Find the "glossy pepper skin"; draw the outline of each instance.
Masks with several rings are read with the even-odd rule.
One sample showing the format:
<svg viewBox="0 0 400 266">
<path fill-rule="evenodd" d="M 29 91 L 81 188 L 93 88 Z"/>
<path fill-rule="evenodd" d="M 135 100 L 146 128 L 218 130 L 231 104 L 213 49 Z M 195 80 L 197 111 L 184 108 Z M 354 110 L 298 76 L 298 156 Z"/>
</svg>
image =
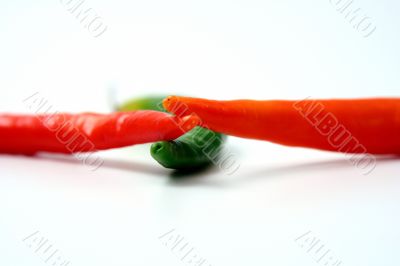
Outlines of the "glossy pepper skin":
<svg viewBox="0 0 400 266">
<path fill-rule="evenodd" d="M 133 112 L 117 112 L 109 114 L 86 113 L 76 114 L 59 113 L 50 115 L 20 115 L 4 114 L 0 115 L 0 153 L 23 154 L 31 155 L 43 151 L 47 152 L 66 153 L 85 152 L 115 148 L 163 140 L 172 140 L 180 136 L 198 124 L 198 118 L 194 116 L 189 116 L 182 118 L 175 117 L 162 112 L 150 111 L 137 111 Z"/>
<path fill-rule="evenodd" d="M 343 99 L 326 99 L 320 100 L 306 99 L 298 101 L 282 100 L 241 100 L 223 101 L 174 96 L 170 96 L 163 101 L 165 109 L 179 116 L 194 113 L 211 129 L 222 133 L 235 136 L 269 141 L 284 145 L 350 153 L 391 154 L 400 154 L 400 98 Z"/>
<path fill-rule="evenodd" d="M 161 141 L 152 144 L 150 149 L 151 155 L 154 159 L 164 167 L 178 170 L 185 169 L 185 170 L 202 168 L 207 166 L 217 159 L 220 154 L 226 138 L 226 136 L 221 134 L 199 126 L 198 126 L 175 140 L 169 141 Z M 118 108 L 118 110 L 136 110 L 140 109 L 157 110 L 165 110 L 162 105 L 162 102 L 165 97 L 155 96 L 147 97 L 134 98 L 122 104 Z"/>
<path fill-rule="evenodd" d="M 217 160 L 223 146 L 226 137 L 221 134 L 198 126 L 189 132 L 175 140 L 171 141 L 162 141 L 151 144 L 151 156 L 162 165 L 167 168 L 183 170 L 201 168 L 206 166 Z"/>
</svg>

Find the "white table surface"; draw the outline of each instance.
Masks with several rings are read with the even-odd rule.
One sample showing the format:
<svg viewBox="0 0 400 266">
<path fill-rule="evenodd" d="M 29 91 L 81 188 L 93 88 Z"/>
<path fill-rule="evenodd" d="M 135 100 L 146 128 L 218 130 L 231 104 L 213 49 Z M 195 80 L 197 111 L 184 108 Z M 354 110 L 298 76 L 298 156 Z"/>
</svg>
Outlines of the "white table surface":
<svg viewBox="0 0 400 266">
<path fill-rule="evenodd" d="M 230 137 L 227 146 L 240 163 L 240 169 L 231 176 L 216 168 L 187 177 L 177 177 L 153 161 L 149 154 L 149 145 L 144 145 L 99 153 L 105 164 L 94 172 L 73 157 L 44 155 L 33 157 L 0 155 L 0 265 L 13 266 L 60 265 L 61 259 L 45 261 L 47 253 L 36 251 L 40 238 L 47 239 L 57 253 L 71 265 L 197 265 L 181 259 L 185 248 L 208 261 L 204 265 L 325 265 L 314 251 L 306 251 L 313 236 L 320 246 L 343 265 L 392 266 L 399 265 L 400 228 L 399 204 L 400 196 L 400 160 L 388 157 L 378 158 L 376 170 L 365 176 L 341 154 L 278 146 L 273 144 Z M 110 110 L 109 90 L 114 88 L 116 101 L 149 93 L 173 93 L 220 99 L 248 98 L 261 99 L 278 99 L 385 96 L 400 96 L 399 67 L 399 4 L 394 1 L 357 1 L 356 5 L 372 18 L 377 27 L 376 33 L 364 39 L 328 1 L 174 1 L 86 1 L 85 5 L 97 10 L 109 28 L 102 36 L 94 39 L 58 0 L 0 2 L 0 89 L 0 112 L 30 112 L 22 100 L 38 91 L 56 110 L 72 112 L 88 111 L 105 112 Z M 168 236 L 182 236 L 187 246 L 173 249 Z"/>
</svg>

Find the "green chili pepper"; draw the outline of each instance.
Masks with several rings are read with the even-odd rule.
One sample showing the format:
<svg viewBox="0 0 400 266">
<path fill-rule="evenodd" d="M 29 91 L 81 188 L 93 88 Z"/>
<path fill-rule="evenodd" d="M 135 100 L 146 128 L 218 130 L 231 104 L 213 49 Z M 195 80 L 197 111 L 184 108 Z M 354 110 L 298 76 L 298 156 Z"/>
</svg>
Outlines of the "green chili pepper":
<svg viewBox="0 0 400 266">
<path fill-rule="evenodd" d="M 213 162 L 217 162 L 226 138 L 223 134 L 217 133 L 208 129 L 200 127 L 196 127 L 184 135 L 173 141 L 161 141 L 152 144 L 150 151 L 153 158 L 164 167 L 179 170 L 190 170 L 202 168 L 209 166 Z M 144 97 L 136 98 L 126 102 L 119 106 L 118 110 L 125 111 L 130 111 L 143 109 L 148 110 L 157 110 L 165 111 L 162 106 L 162 100 L 166 97 L 158 96 L 153 96 L 149 97 Z"/>
<path fill-rule="evenodd" d="M 179 169 L 195 169 L 204 167 L 218 161 L 218 157 L 221 152 L 226 136 L 201 127 L 196 127 L 177 139 L 172 141 L 162 141 L 153 143 L 150 150 L 153 158 L 166 168 Z"/>
<path fill-rule="evenodd" d="M 123 103 L 123 104 L 117 107 L 118 112 L 119 111 L 125 111 L 144 110 L 149 110 L 162 111 L 166 112 L 162 105 L 162 100 L 167 96 L 148 96 L 146 97 L 135 98 Z"/>
</svg>

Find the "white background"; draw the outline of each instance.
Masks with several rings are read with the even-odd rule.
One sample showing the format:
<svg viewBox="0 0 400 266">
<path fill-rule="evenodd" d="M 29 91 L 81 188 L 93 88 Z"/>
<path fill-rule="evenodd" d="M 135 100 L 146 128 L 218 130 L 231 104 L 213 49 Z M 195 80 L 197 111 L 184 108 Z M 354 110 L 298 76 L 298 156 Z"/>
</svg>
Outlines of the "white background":
<svg viewBox="0 0 400 266">
<path fill-rule="evenodd" d="M 216 168 L 187 178 L 174 178 L 169 170 L 164 169 L 151 159 L 147 145 L 100 153 L 106 163 L 95 172 L 73 158 L 47 156 L 31 157 L 0 155 L 0 265 L 51 265 L 23 239 L 37 231 L 50 242 L 71 265 L 194 265 L 180 261 L 181 253 L 173 250 L 158 237 L 173 229 L 202 257 L 211 265 L 324 265 L 295 239 L 310 231 L 331 254 L 345 265 L 399 265 L 400 230 L 399 225 L 400 160 L 388 158 L 378 159 L 377 168 L 366 177 L 340 154 L 290 148 L 249 140 L 229 138 L 227 148 L 236 154 L 241 167 L 234 175 L 228 176 Z M 0 112 L 30 112 L 21 101 L 37 91 L 59 111 L 78 112 L 85 111 L 110 112 L 110 88 L 115 89 L 117 101 L 145 94 L 180 94 L 220 99 L 250 98 L 257 99 L 279 99 L 381 96 L 400 96 L 399 5 L 396 1 L 356 1 L 351 5 L 370 17 L 377 29 L 369 38 L 364 38 L 329 1 L 265 1 L 249 0 L 226 1 L 220 0 L 186 1 L 86 1 L 84 6 L 94 8 L 109 28 L 97 39 L 58 0 L 22 1 L 4 1 L 0 2 Z"/>
</svg>

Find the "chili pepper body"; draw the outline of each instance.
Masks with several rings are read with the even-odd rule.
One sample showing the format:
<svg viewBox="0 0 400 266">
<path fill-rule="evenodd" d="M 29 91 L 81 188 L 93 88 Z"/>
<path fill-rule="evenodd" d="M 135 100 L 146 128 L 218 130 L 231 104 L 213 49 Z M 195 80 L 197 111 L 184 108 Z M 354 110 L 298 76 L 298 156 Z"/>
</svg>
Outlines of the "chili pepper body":
<svg viewBox="0 0 400 266">
<path fill-rule="evenodd" d="M 230 135 L 246 138 L 265 140 L 284 145 L 350 153 L 393 154 L 400 154 L 400 98 L 343 99 L 335 99 L 315 100 L 307 99 L 299 101 L 268 100 L 264 101 L 246 100 L 220 101 L 186 97 L 170 96 L 163 101 L 164 107 L 169 111 L 179 116 L 192 113 L 200 117 L 203 123 L 213 130 Z"/>
<path fill-rule="evenodd" d="M 198 126 L 189 132 L 175 140 L 171 141 L 162 141 L 151 144 L 151 154 L 154 159 L 162 165 L 167 168 L 183 170 L 184 169 L 192 169 L 201 168 L 211 164 L 213 161 L 217 161 L 226 137 L 223 135 Z"/>
<path fill-rule="evenodd" d="M 161 141 L 152 144 L 150 149 L 151 155 L 156 161 L 166 168 L 177 169 L 196 169 L 205 167 L 217 160 L 220 155 L 226 136 L 208 129 L 198 126 L 175 140 L 169 141 Z M 166 97 L 160 97 L 154 96 L 152 97 L 142 97 L 132 99 L 118 106 L 117 110 L 136 110 L 140 109 L 157 110 L 165 110 L 162 106 L 162 100 Z"/>
<path fill-rule="evenodd" d="M 150 111 L 138 111 L 134 112 L 117 112 L 109 114 L 84 113 L 80 114 L 72 114 L 60 113 L 49 115 L 18 115 L 4 114 L 0 115 L 0 153 L 28 154 L 33 154 L 40 151 L 51 152 L 66 153 L 85 152 L 115 148 L 163 140 L 171 140 L 180 136 L 198 124 L 198 118 L 194 116 L 189 116 L 182 118 L 175 117 L 162 112 Z"/>
</svg>

